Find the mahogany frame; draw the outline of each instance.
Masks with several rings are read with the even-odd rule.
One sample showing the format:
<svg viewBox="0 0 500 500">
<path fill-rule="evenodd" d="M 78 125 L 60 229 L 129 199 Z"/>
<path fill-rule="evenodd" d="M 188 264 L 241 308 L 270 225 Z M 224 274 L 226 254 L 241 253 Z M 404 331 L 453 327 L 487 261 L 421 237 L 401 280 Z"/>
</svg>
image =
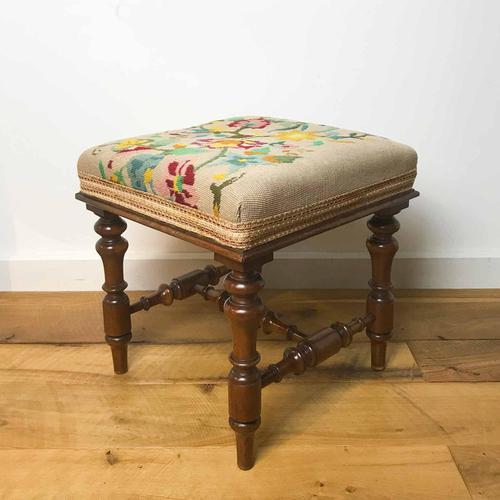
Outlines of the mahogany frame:
<svg viewBox="0 0 500 500">
<path fill-rule="evenodd" d="M 170 306 L 175 301 L 198 295 L 215 302 L 228 318 L 232 330 L 233 348 L 230 356 L 231 368 L 228 379 L 229 405 L 229 422 L 236 436 L 238 466 L 245 470 L 252 468 L 255 461 L 254 435 L 260 424 L 261 392 L 263 388 L 290 373 L 298 375 L 322 362 L 350 344 L 354 334 L 365 329 L 371 341 L 371 367 L 377 371 L 385 369 L 386 346 L 393 330 L 394 302 L 391 280 L 391 265 L 399 245 L 393 235 L 400 227 L 394 216 L 409 205 L 409 201 L 420 194 L 413 189 L 340 214 L 325 221 L 247 250 L 236 249 L 119 206 L 79 192 L 75 197 L 86 204 L 87 208 L 99 216 L 94 228 L 101 237 L 95 246 L 103 262 L 105 274 L 103 308 L 105 339 L 110 346 L 115 374 L 127 373 L 127 347 L 132 337 L 131 315 L 160 304 Z M 337 322 L 308 336 L 296 327 L 279 320 L 274 313 L 265 307 L 258 295 L 265 283 L 260 274 L 263 265 L 273 260 L 273 252 L 289 245 L 363 217 L 372 215 L 368 223 L 371 234 L 366 243 L 372 261 L 372 273 L 365 314 L 345 324 Z M 128 244 L 122 235 L 127 226 L 123 217 L 213 251 L 215 260 L 222 266 L 210 265 L 201 270 L 195 270 L 160 286 L 156 292 L 131 305 L 125 291 L 127 284 L 123 275 L 123 263 Z M 297 346 L 285 350 L 283 358 L 262 371 L 257 367 L 260 357 L 257 348 L 257 331 L 261 327 L 266 334 L 278 333 L 299 341 Z M 213 287 L 224 276 L 224 290 L 218 290 Z"/>
</svg>

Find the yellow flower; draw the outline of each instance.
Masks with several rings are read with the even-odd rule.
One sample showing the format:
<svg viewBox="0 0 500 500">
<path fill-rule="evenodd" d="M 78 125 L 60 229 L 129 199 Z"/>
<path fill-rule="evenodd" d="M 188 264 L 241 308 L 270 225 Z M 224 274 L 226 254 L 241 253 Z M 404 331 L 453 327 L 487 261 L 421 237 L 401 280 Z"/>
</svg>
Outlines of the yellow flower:
<svg viewBox="0 0 500 500">
<path fill-rule="evenodd" d="M 314 139 L 318 137 L 315 132 L 307 131 L 292 130 L 288 131 L 279 132 L 275 135 L 279 138 L 283 140 L 299 141 L 304 140 L 310 140 Z"/>
<path fill-rule="evenodd" d="M 219 181 L 224 179 L 226 175 L 225 173 L 217 173 L 213 175 L 213 180 L 215 181 Z"/>
<path fill-rule="evenodd" d="M 117 183 L 119 182 L 118 178 L 114 173 L 110 178 L 111 181 Z"/>
<path fill-rule="evenodd" d="M 147 184 L 151 183 L 153 175 L 153 169 L 151 168 L 147 168 L 144 173 L 144 184 Z"/>
<path fill-rule="evenodd" d="M 279 159 L 276 158 L 276 156 L 270 155 L 268 155 L 263 158 L 265 161 L 273 163 L 280 163 Z"/>
<path fill-rule="evenodd" d="M 129 138 L 131 139 L 125 139 L 115 146 L 115 150 L 125 150 L 134 146 L 140 145 L 149 142 L 147 141 L 149 140 L 145 139 Z"/>
<path fill-rule="evenodd" d="M 220 139 L 220 140 L 208 143 L 211 148 L 217 148 L 234 147 L 238 146 L 239 143 L 240 145 L 241 140 L 239 139 Z"/>
<path fill-rule="evenodd" d="M 172 146 L 176 149 L 180 149 L 186 147 L 186 145 L 184 144 L 177 143 Z"/>
<path fill-rule="evenodd" d="M 203 126 L 203 128 L 204 128 L 214 133 L 231 131 L 230 130 L 232 129 L 223 121 L 215 121 L 210 123 Z"/>
</svg>

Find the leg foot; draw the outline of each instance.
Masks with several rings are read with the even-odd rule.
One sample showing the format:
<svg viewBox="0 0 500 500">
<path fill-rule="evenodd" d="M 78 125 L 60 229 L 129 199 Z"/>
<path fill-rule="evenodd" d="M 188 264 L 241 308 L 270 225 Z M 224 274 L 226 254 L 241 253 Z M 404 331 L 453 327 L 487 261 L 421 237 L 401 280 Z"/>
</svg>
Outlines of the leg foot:
<svg viewBox="0 0 500 500">
<path fill-rule="evenodd" d="M 386 360 L 386 342 L 391 338 L 393 326 L 393 316 L 394 296 L 392 291 L 391 276 L 392 261 L 398 249 L 398 241 L 392 236 L 399 228 L 399 224 L 393 214 L 398 212 L 385 211 L 376 214 L 369 220 L 368 225 L 373 234 L 367 241 L 367 248 L 371 256 L 372 268 L 372 278 L 369 283 L 371 289 L 367 299 L 367 312 L 373 314 L 375 319 L 368 325 L 366 332 L 371 341 L 371 365 L 373 370 L 380 371 L 385 370 Z"/>
<path fill-rule="evenodd" d="M 385 360 L 386 362 L 386 345 L 387 345 L 385 341 L 374 341 L 372 338 L 371 343 L 371 364 L 372 370 L 377 371 L 383 371 L 386 365 Z"/>
<path fill-rule="evenodd" d="M 103 302 L 103 310 L 105 339 L 111 348 L 114 369 L 115 373 L 120 374 L 126 373 L 128 369 L 127 358 L 127 345 L 131 338 L 131 319 L 129 299 L 125 291 L 127 284 L 123 277 L 123 262 L 125 253 L 128 247 L 128 243 L 121 235 L 125 230 L 127 226 L 124 220 L 117 216 L 104 212 L 95 225 L 96 232 L 101 236 L 96 245 L 96 249 L 103 261 L 105 276 L 105 282 L 102 289 L 107 292 Z"/>
<path fill-rule="evenodd" d="M 246 471 L 254 466 L 255 454 L 254 435 L 260 424 L 261 396 L 261 375 L 257 367 L 260 357 L 256 349 L 256 342 L 257 332 L 264 312 L 264 308 L 258 296 L 259 291 L 263 285 L 263 281 L 259 273 L 252 271 L 233 271 L 224 279 L 224 286 L 230 296 L 225 305 L 224 310 L 231 324 L 233 337 L 233 350 L 230 356 L 230 360 L 233 366 L 230 371 L 228 388 L 229 398 L 229 424 L 236 434 L 237 456 L 238 467 Z"/>
<path fill-rule="evenodd" d="M 245 470 L 249 470 L 254 466 L 256 457 L 255 440 L 255 431 L 260 426 L 260 419 L 249 426 L 242 426 L 236 422 L 230 421 L 231 428 L 235 430 L 237 454 L 237 464 L 240 469 Z M 253 430 L 250 428 L 256 428 Z"/>
<path fill-rule="evenodd" d="M 106 335 L 105 339 L 111 349 L 114 371 L 117 374 L 125 374 L 128 370 L 128 344 L 132 337 L 131 333 L 118 337 L 111 337 Z"/>
</svg>

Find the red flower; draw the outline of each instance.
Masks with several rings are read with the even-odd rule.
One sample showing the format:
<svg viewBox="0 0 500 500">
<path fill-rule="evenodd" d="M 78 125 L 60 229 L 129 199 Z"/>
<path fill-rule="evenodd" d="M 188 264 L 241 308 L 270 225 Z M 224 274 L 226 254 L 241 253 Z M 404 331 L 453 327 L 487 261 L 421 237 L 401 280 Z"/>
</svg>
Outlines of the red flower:
<svg viewBox="0 0 500 500">
<path fill-rule="evenodd" d="M 168 176 L 165 182 L 166 182 L 171 198 L 173 198 L 175 202 L 196 208 L 197 197 L 194 190 L 195 174 L 194 166 L 188 160 L 180 164 L 177 160 L 168 164 Z"/>
<path fill-rule="evenodd" d="M 146 146 L 136 146 L 127 149 L 123 149 L 117 152 L 120 153 L 118 154 L 122 153 L 137 152 L 135 151 L 149 150 L 154 149 Z"/>
<path fill-rule="evenodd" d="M 236 120 L 228 124 L 229 127 L 240 127 L 257 129 L 261 129 L 266 127 L 271 124 L 271 121 L 262 117 L 251 119 L 244 119 Z"/>
<path fill-rule="evenodd" d="M 261 141 L 248 139 L 230 138 L 211 138 L 199 139 L 192 144 L 213 149 L 231 148 L 250 149 L 260 147 L 265 145 L 265 143 Z"/>
</svg>

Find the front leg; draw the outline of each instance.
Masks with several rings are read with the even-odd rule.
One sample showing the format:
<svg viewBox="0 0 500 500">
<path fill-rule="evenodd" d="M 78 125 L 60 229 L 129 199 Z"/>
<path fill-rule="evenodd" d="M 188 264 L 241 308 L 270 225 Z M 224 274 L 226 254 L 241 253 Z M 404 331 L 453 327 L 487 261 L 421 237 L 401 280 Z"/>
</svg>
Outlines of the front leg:
<svg viewBox="0 0 500 500">
<path fill-rule="evenodd" d="M 369 283 L 371 288 L 367 300 L 367 312 L 373 314 L 375 318 L 368 326 L 366 332 L 371 341 L 371 365 L 373 370 L 380 371 L 385 370 L 386 360 L 386 343 L 391 337 L 393 328 L 394 304 L 394 298 L 391 281 L 391 268 L 393 259 L 398 249 L 398 241 L 392 236 L 399 228 L 399 223 L 393 215 L 399 211 L 389 210 L 374 214 L 368 222 L 368 228 L 374 233 L 367 240 L 366 245 L 371 257 L 372 269 L 372 277 Z"/>
<path fill-rule="evenodd" d="M 107 292 L 103 302 L 103 310 L 105 337 L 106 342 L 110 345 L 115 373 L 120 374 L 126 373 L 128 369 L 127 354 L 127 346 L 132 337 L 131 330 L 131 318 L 129 298 L 124 291 L 128 285 L 123 276 L 123 267 L 124 255 L 128 247 L 128 241 L 121 236 L 127 226 L 126 222 L 118 216 L 102 211 L 101 216 L 94 226 L 96 232 L 101 236 L 96 245 L 96 249 L 101 257 L 104 266 L 105 280 L 103 290 Z"/>
<path fill-rule="evenodd" d="M 247 470 L 253 467 L 255 460 L 254 435 L 260 424 L 261 400 L 261 374 L 257 367 L 260 357 L 256 349 L 257 331 L 260 325 L 264 312 L 264 307 L 258 295 L 264 283 L 259 273 L 255 271 L 232 271 L 224 280 L 225 290 L 231 295 L 225 304 L 224 310 L 231 324 L 233 340 L 233 349 L 229 359 L 233 366 L 229 374 L 229 424 L 236 434 L 237 454 L 237 464 L 242 470 Z"/>
</svg>

